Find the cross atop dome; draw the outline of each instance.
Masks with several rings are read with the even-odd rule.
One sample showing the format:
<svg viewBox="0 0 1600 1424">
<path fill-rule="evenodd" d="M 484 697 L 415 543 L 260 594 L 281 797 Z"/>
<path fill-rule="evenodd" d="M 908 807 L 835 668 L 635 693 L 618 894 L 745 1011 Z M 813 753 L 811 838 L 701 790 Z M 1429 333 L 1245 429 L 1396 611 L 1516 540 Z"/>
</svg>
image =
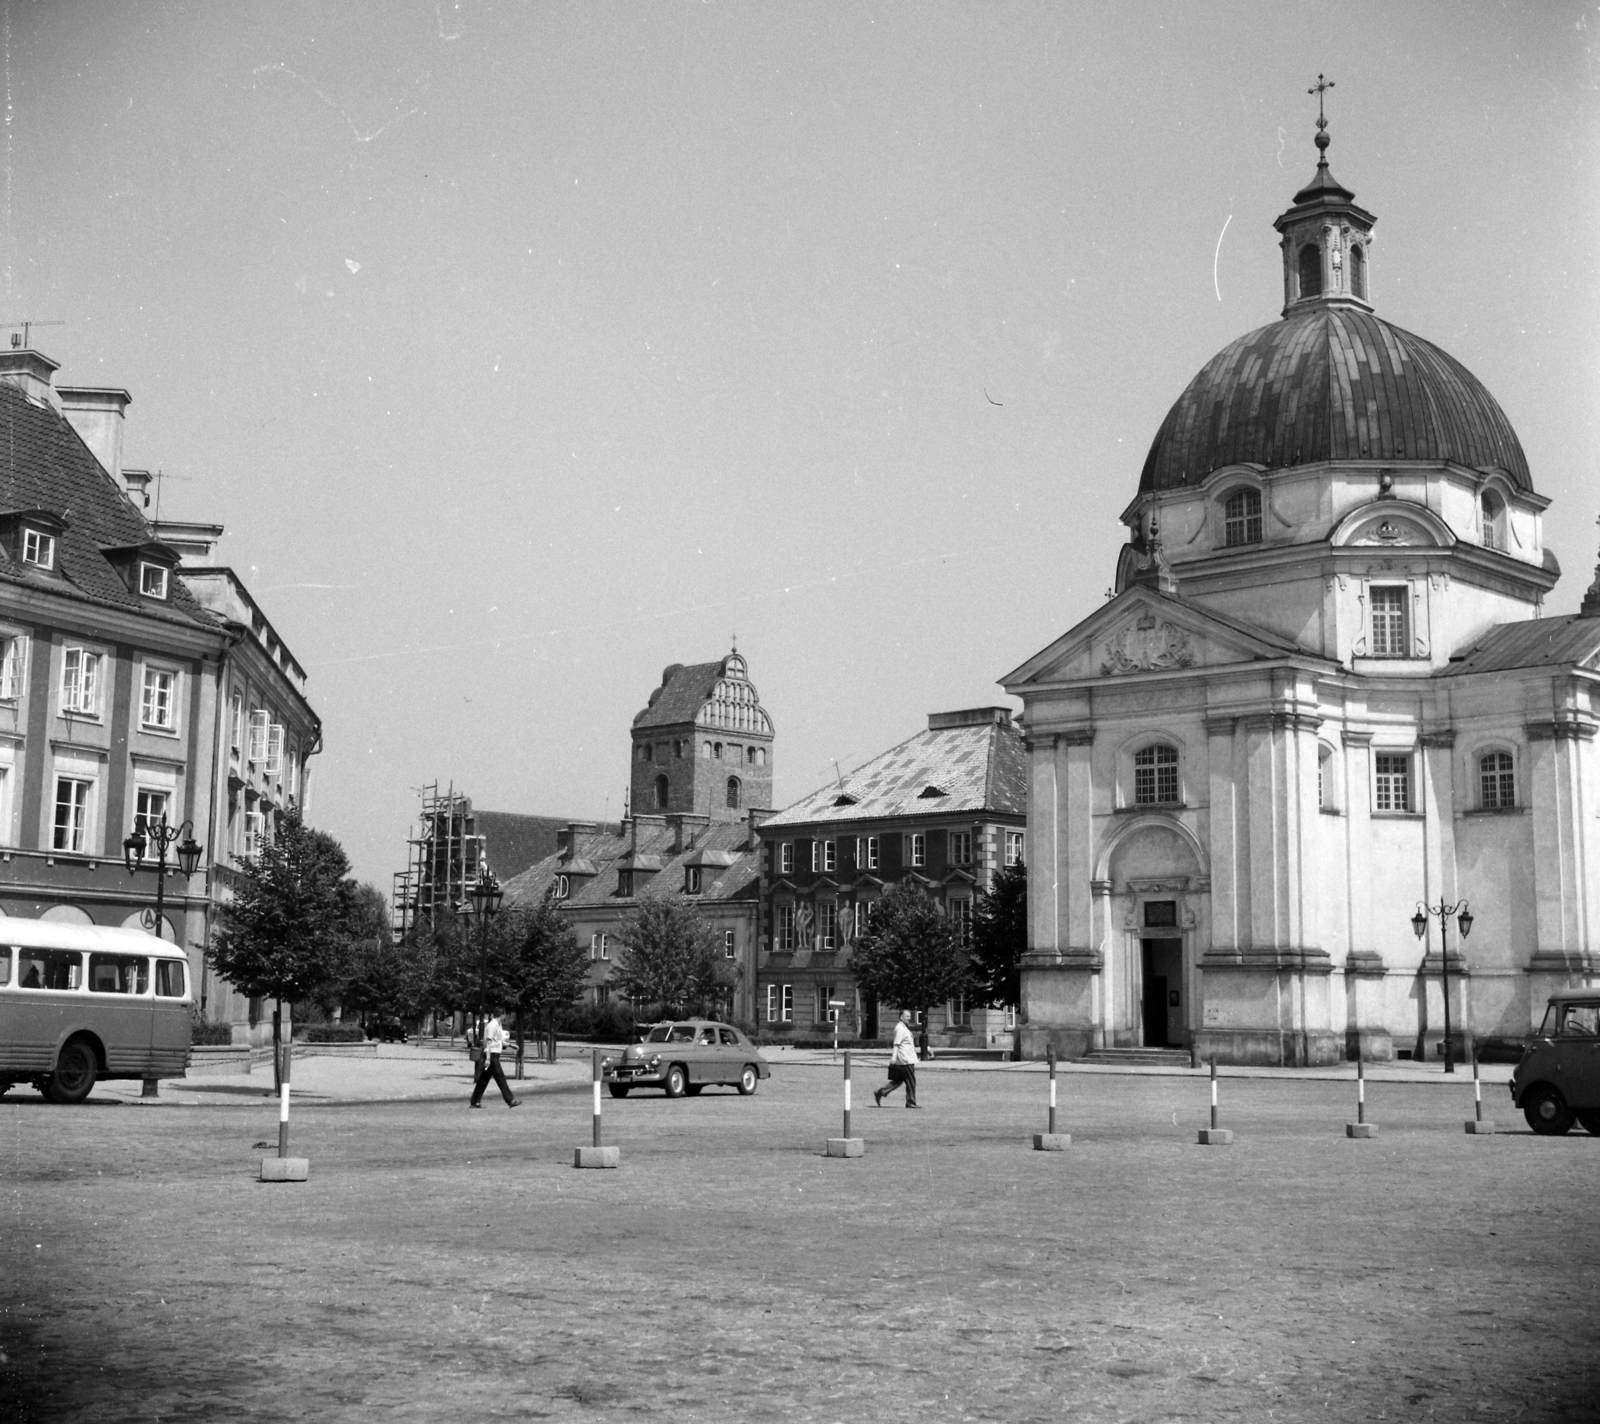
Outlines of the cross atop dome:
<svg viewBox="0 0 1600 1424">
<path fill-rule="evenodd" d="M 1353 192 L 1339 183 L 1328 166 L 1327 150 L 1331 143 L 1325 111 L 1325 93 L 1335 85 L 1319 73 L 1317 84 L 1306 92 L 1318 97 L 1319 110 L 1314 141 L 1319 155 L 1314 179 L 1294 195 L 1293 206 L 1276 220 L 1275 227 L 1283 235 L 1285 315 L 1310 305 L 1350 304 L 1370 309 L 1368 278 L 1371 230 L 1376 218 L 1355 204 Z"/>
</svg>

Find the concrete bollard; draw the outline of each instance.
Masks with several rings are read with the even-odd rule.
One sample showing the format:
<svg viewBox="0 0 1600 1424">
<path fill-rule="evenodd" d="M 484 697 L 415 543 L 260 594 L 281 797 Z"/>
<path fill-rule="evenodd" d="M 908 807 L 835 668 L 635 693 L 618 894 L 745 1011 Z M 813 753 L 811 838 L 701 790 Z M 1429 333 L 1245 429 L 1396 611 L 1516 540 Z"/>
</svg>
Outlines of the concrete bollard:
<svg viewBox="0 0 1600 1424">
<path fill-rule="evenodd" d="M 1232 1130 L 1219 1128 L 1219 1106 L 1217 1068 L 1214 1057 L 1210 1064 L 1210 1088 L 1211 1092 L 1210 1127 L 1200 1129 L 1198 1135 L 1198 1144 L 1203 1145 L 1232 1145 L 1234 1137 Z"/>
<path fill-rule="evenodd" d="M 852 1057 L 851 1050 L 846 1049 L 843 1056 L 843 1131 L 841 1137 L 826 1139 L 826 1156 L 833 1158 L 854 1158 L 864 1156 L 864 1139 L 852 1136 L 852 1102 L 851 1098 L 852 1080 Z"/>
<path fill-rule="evenodd" d="M 1355 1122 L 1346 1124 L 1346 1138 L 1357 1139 L 1370 1139 L 1376 1137 L 1378 1129 L 1377 1124 L 1366 1123 L 1364 1111 L 1364 1057 L 1358 1046 L 1357 1072 L 1358 1104 L 1357 1118 Z"/>
<path fill-rule="evenodd" d="M 1051 1046 L 1047 1049 L 1049 1087 L 1048 1129 L 1044 1134 L 1035 1133 L 1032 1139 L 1034 1151 L 1063 1151 L 1071 1142 L 1071 1135 L 1057 1133 L 1057 1068 L 1055 1047 Z"/>
<path fill-rule="evenodd" d="M 575 1149 L 574 1168 L 614 1169 L 620 1166 L 620 1148 L 613 1146 L 604 1146 L 602 1140 L 602 1083 L 601 1050 L 595 1049 L 592 1056 L 593 1070 L 593 1121 L 592 1125 L 593 1143 L 588 1147 L 580 1146 Z"/>
<path fill-rule="evenodd" d="M 1474 1042 L 1472 1056 L 1472 1068 L 1475 1104 L 1475 1118 L 1464 1122 L 1464 1131 L 1469 1135 L 1492 1135 L 1496 1132 L 1495 1122 L 1483 1118 L 1483 1112 L 1479 1066 Z"/>
<path fill-rule="evenodd" d="M 308 1180 L 309 1159 L 289 1157 L 289 1118 L 291 1087 L 292 1043 L 286 1040 L 282 1045 L 279 1131 L 278 1138 L 278 1154 L 276 1158 L 265 1158 L 261 1160 L 260 1180 L 264 1182 L 303 1182 Z"/>
</svg>

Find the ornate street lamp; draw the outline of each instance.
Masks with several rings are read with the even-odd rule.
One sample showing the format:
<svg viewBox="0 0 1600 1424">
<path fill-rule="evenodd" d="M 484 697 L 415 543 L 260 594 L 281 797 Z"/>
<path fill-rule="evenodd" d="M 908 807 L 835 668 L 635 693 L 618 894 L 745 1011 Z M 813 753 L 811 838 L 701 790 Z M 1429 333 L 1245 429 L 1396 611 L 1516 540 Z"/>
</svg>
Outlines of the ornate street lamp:
<svg viewBox="0 0 1600 1424">
<path fill-rule="evenodd" d="M 1460 934 L 1463 940 L 1469 935 L 1474 919 L 1465 899 L 1455 904 L 1449 904 L 1442 900 L 1438 905 L 1426 906 L 1420 901 L 1410 922 L 1417 937 L 1425 940 L 1430 916 L 1438 915 L 1440 922 L 1441 946 L 1441 973 L 1444 1013 L 1444 1039 L 1443 1044 L 1444 1068 L 1447 1073 L 1453 1072 L 1451 1015 L 1449 997 L 1449 979 L 1447 933 L 1449 916 L 1456 916 Z"/>
<path fill-rule="evenodd" d="M 464 920 L 478 922 L 480 944 L 480 978 L 478 1002 L 478 1035 L 481 1043 L 486 1013 L 487 957 L 489 922 L 499 911 L 504 896 L 497 878 L 485 863 L 481 869 L 479 877 L 467 894 L 467 902 L 459 910 Z"/>
<path fill-rule="evenodd" d="M 133 831 L 123 842 L 125 864 L 130 876 L 141 870 L 148 848 L 154 847 L 154 869 L 157 875 L 155 919 L 155 934 L 164 938 L 164 885 L 168 863 L 168 852 L 176 845 L 175 856 L 178 870 L 187 879 L 196 872 L 202 851 L 192 835 L 193 823 L 188 820 L 176 827 L 170 827 L 163 812 L 156 821 L 145 815 L 136 816 Z"/>
</svg>

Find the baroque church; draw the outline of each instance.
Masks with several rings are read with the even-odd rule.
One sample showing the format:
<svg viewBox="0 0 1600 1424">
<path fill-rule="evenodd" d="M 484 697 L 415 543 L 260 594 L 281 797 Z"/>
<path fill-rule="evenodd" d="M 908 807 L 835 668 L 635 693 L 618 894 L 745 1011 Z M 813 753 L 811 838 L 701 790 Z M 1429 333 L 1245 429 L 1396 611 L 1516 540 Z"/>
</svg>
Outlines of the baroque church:
<svg viewBox="0 0 1600 1424">
<path fill-rule="evenodd" d="M 1551 989 L 1600 981 L 1600 849 L 1588 845 L 1600 795 L 1595 736 L 1600 717 L 1600 575 L 1576 617 L 1540 616 L 1560 570 L 1543 541 L 1544 510 L 1515 431 L 1490 393 L 1450 354 L 1377 316 L 1372 214 L 1329 171 L 1327 121 L 1318 118 L 1316 173 L 1279 218 L 1285 303 L 1279 320 L 1235 340 L 1204 365 L 1166 415 L 1144 463 L 1110 602 L 1001 681 L 1023 703 L 1029 779 L 1030 941 L 1022 981 L 1024 1055 L 1136 1046 L 1178 1047 L 1226 1063 L 1321 1064 L 1349 1057 L 1439 1059 L 1444 1047 L 1446 982 L 1455 1056 L 1529 1033 Z M 1447 946 L 1435 912 L 1419 938 L 1412 921 L 1420 905 L 1446 909 Z"/>
</svg>

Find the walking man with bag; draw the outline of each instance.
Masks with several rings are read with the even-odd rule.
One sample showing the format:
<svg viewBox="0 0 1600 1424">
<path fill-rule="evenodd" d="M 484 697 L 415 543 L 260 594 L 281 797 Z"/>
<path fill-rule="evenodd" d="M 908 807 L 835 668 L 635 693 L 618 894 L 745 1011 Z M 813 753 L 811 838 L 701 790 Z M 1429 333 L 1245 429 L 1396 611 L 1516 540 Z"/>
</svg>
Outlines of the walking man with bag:
<svg viewBox="0 0 1600 1424">
<path fill-rule="evenodd" d="M 903 1084 L 906 1090 L 906 1108 L 919 1108 L 916 1098 L 916 1074 L 917 1052 L 914 1036 L 911 1030 L 911 1010 L 902 1010 L 894 1029 L 891 1059 L 888 1068 L 888 1082 L 874 1092 L 875 1105 L 882 1106 L 883 1099 Z"/>
<path fill-rule="evenodd" d="M 507 1106 L 513 1108 L 520 1105 L 520 1101 L 511 1091 L 500 1064 L 500 1058 L 505 1046 L 506 1036 L 499 1018 L 498 1010 L 492 1009 L 483 1027 L 480 1047 L 483 1056 L 475 1082 L 470 1102 L 470 1108 L 478 1109 L 483 1106 L 481 1099 L 491 1078 L 497 1083 Z"/>
</svg>

